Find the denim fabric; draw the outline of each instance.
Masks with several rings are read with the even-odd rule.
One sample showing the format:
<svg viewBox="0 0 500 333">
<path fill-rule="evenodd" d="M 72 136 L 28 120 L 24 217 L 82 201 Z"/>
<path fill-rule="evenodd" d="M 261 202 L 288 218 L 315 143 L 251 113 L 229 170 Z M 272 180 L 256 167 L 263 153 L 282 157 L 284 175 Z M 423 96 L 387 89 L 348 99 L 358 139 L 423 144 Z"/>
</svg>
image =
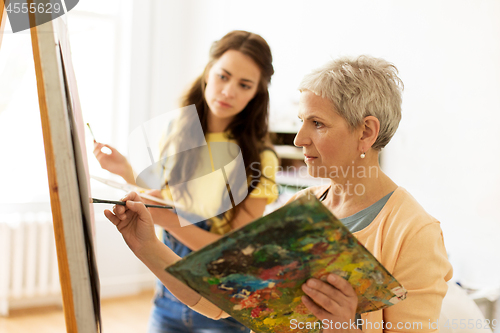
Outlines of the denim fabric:
<svg viewBox="0 0 500 333">
<path fill-rule="evenodd" d="M 232 318 L 213 320 L 206 317 L 192 310 L 181 302 L 172 294 L 168 290 L 162 283 L 158 281 L 157 290 L 150 318 L 148 333 L 247 333 L 251 331 Z M 164 231 L 163 236 L 164 243 L 172 249 L 175 253 L 181 257 L 185 256 L 192 251 L 168 233 Z M 195 225 L 208 231 L 209 228 L 206 222 L 201 222 Z"/>
<path fill-rule="evenodd" d="M 188 307 L 176 300 L 174 301 L 168 297 L 162 297 L 160 294 L 155 297 L 154 304 L 149 323 L 148 333 L 248 333 L 251 331 L 232 318 L 213 320 L 206 317 L 188 308 Z"/>
</svg>

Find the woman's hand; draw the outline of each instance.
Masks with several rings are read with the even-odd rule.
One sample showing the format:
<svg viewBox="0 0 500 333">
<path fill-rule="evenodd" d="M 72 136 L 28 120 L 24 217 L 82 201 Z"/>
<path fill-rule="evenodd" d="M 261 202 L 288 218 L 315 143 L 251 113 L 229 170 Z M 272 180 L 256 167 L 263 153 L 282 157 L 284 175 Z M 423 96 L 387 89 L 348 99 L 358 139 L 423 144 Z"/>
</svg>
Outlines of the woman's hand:
<svg viewBox="0 0 500 333">
<path fill-rule="evenodd" d="M 302 289 L 307 296 L 302 296 L 302 302 L 317 318 L 321 320 L 324 333 L 333 332 L 360 332 L 355 325 L 355 312 L 357 307 L 358 299 L 354 290 L 350 284 L 340 276 L 333 274 L 328 274 L 326 282 L 312 278 L 302 285 Z M 329 324 L 326 327 L 325 323 Z"/>
<path fill-rule="evenodd" d="M 124 178 L 127 183 L 135 184 L 135 181 L 132 168 L 125 157 L 117 150 L 111 146 L 97 142 L 94 142 L 94 150 L 93 152 L 102 168 L 114 174 L 116 174 Z M 105 147 L 111 151 L 111 153 L 104 153 L 101 149 Z"/>
<path fill-rule="evenodd" d="M 106 210 L 104 212 L 105 216 L 114 224 L 122 235 L 129 248 L 139 257 L 151 247 L 158 239 L 155 234 L 153 220 L 147 208 L 145 207 L 138 194 L 134 192 L 130 192 L 121 200 L 126 202 L 126 206 L 117 205 L 113 207 L 113 212 Z"/>
</svg>

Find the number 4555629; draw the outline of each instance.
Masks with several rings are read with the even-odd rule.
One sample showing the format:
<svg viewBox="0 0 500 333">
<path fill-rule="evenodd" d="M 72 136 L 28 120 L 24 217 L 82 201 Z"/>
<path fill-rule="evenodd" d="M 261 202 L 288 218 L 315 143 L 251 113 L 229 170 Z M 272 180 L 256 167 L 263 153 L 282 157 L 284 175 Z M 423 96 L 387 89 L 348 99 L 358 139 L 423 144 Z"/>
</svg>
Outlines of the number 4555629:
<svg viewBox="0 0 500 333">
<path fill-rule="evenodd" d="M 487 330 L 491 329 L 495 330 L 497 323 L 497 319 L 490 320 L 485 318 L 484 320 L 480 319 L 475 320 L 473 319 L 468 319 L 466 322 L 466 319 L 447 319 L 444 324 L 443 327 L 447 328 L 458 329 L 458 328 L 463 329 L 487 329 Z"/>
<path fill-rule="evenodd" d="M 40 4 L 30 3 L 28 6 L 28 3 L 10 3 L 5 10 L 9 13 L 48 13 L 46 14 L 59 13 L 61 10 L 61 5 L 57 3 L 54 4 L 50 3 L 38 3 Z"/>
</svg>

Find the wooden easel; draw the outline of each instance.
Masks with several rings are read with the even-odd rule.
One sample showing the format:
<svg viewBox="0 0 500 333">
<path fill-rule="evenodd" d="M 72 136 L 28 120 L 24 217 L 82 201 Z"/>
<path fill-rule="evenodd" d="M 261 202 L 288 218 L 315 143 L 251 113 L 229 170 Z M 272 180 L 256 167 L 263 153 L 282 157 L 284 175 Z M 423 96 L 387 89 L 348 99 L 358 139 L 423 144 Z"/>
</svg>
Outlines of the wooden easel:
<svg viewBox="0 0 500 333">
<path fill-rule="evenodd" d="M 6 14 L 4 0 L 0 0 L 0 49 L 1 47 L 3 35 L 6 19 L 5 20 Z"/>
<path fill-rule="evenodd" d="M 75 81 L 73 76 L 66 29 L 61 17 L 40 25 L 32 24 L 31 35 L 44 143 L 49 183 L 51 204 L 65 320 L 68 333 L 96 333 L 101 331 L 98 287 L 94 284 L 98 281 L 93 250 L 92 230 L 93 214 L 89 199 L 88 176 L 85 157 L 81 153 L 86 151 L 82 140 L 83 126 Z M 0 47 L 2 39 L 6 13 L 4 4 L 4 0 L 0 0 Z M 40 22 L 43 18 L 40 13 L 30 14 L 30 22 Z M 45 4 L 51 0 L 27 0 L 28 3 Z M 80 129 L 80 139 L 77 133 Z"/>
</svg>

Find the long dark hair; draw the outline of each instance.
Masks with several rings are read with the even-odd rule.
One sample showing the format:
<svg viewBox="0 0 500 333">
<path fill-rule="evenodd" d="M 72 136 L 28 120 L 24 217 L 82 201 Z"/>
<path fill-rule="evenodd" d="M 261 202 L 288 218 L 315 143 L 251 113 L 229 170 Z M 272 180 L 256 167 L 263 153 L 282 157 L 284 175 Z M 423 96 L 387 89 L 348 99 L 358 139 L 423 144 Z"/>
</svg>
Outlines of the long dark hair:
<svg viewBox="0 0 500 333">
<path fill-rule="evenodd" d="M 271 78 L 274 73 L 271 50 L 266 41 L 259 35 L 245 31 L 231 31 L 219 40 L 213 43 L 209 53 L 209 60 L 203 73 L 195 80 L 181 100 L 181 106 L 186 107 L 192 105 L 196 107 L 198 117 L 201 123 L 203 134 L 207 134 L 209 108 L 205 98 L 206 76 L 213 65 L 227 50 L 236 50 L 248 56 L 257 64 L 261 71 L 261 75 L 256 94 L 243 110 L 235 116 L 226 129 L 230 139 L 234 139 L 241 150 L 247 177 L 249 181 L 248 192 L 253 191 L 259 183 L 262 176 L 261 161 L 260 155 L 266 149 L 272 149 L 270 142 L 268 130 L 269 96 L 268 88 Z M 183 138 L 188 135 L 197 123 L 192 114 L 179 120 L 175 126 L 175 130 L 171 131 L 161 154 L 165 154 L 170 145 L 177 147 L 182 146 Z M 180 158 L 175 161 L 172 168 L 167 171 L 167 186 L 170 180 L 190 180 L 195 172 L 196 162 L 193 158 Z M 242 206 L 235 206 L 228 220 L 229 224 Z M 186 189 L 182 195 L 190 196 Z"/>
</svg>

